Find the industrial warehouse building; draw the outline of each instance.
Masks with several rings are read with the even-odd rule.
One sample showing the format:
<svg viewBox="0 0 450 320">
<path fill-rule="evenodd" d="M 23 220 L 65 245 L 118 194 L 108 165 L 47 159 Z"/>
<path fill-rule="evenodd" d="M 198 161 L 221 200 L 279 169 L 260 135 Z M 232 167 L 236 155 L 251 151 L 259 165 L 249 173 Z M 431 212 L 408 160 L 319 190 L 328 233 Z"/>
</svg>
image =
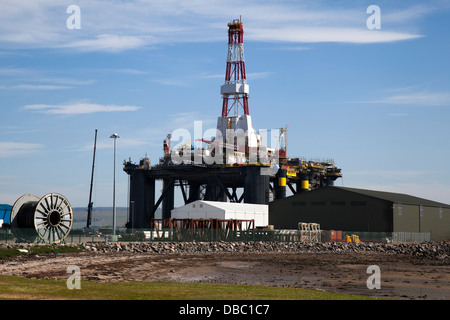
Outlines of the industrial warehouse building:
<svg viewBox="0 0 450 320">
<path fill-rule="evenodd" d="M 254 220 L 254 227 L 266 227 L 268 224 L 268 205 L 256 204 L 236 203 L 213 201 L 208 201 L 199 200 L 171 210 L 171 218 L 176 219 L 218 219 L 223 220 L 227 219 L 242 220 Z"/>
<path fill-rule="evenodd" d="M 430 241 L 450 240 L 450 205 L 424 199 L 404 194 L 367 190 L 343 187 L 329 186 L 296 194 L 292 196 L 269 203 L 269 223 L 277 229 L 298 229 L 298 222 L 319 223 L 322 230 L 334 230 L 389 233 L 396 232 L 419 233 L 430 233 Z"/>
</svg>

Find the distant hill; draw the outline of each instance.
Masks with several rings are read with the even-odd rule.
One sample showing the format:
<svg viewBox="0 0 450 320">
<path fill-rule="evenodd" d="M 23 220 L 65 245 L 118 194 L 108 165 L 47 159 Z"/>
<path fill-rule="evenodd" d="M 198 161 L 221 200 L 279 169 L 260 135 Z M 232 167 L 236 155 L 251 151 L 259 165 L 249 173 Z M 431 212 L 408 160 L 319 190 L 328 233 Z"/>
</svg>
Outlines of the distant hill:
<svg viewBox="0 0 450 320">
<path fill-rule="evenodd" d="M 101 228 L 112 228 L 113 220 L 113 207 L 94 207 L 92 213 L 92 220 L 91 227 L 92 229 Z M 87 215 L 87 207 L 74 207 L 73 210 L 74 216 L 73 229 L 82 229 L 86 227 Z M 128 207 L 116 207 L 116 226 L 119 228 L 124 227 L 128 220 Z M 158 208 L 155 214 L 155 218 L 161 218 L 161 210 Z"/>
</svg>

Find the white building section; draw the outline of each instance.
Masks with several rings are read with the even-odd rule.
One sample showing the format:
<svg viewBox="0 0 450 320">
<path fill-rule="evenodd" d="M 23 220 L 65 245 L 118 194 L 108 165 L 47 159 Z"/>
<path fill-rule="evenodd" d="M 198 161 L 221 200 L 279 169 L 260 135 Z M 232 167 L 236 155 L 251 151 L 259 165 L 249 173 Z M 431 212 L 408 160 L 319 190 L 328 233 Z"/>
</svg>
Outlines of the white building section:
<svg viewBox="0 0 450 320">
<path fill-rule="evenodd" d="M 174 219 L 224 219 L 247 220 L 254 220 L 255 224 L 255 227 L 267 227 L 268 223 L 268 205 L 257 204 L 237 203 L 198 200 L 177 208 L 171 210 L 171 217 Z"/>
<path fill-rule="evenodd" d="M 244 94 L 249 94 L 249 85 L 245 83 L 227 83 L 221 86 L 221 94 L 224 95 L 233 95 Z"/>
<path fill-rule="evenodd" d="M 217 131 L 216 137 L 222 137 L 224 143 L 235 145 L 239 149 L 247 147 L 250 148 L 255 148 L 260 147 L 261 138 L 258 134 L 254 129 L 252 125 L 251 115 L 240 115 L 233 117 L 218 117 L 217 127 L 218 133 Z"/>
</svg>

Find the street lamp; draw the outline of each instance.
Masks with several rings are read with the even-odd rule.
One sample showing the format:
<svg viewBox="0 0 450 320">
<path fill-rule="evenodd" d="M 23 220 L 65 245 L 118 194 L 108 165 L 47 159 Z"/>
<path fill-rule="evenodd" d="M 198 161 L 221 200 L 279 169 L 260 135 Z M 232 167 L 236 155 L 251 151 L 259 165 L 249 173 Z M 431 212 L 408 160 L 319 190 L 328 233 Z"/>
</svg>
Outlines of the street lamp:
<svg viewBox="0 0 450 320">
<path fill-rule="evenodd" d="M 114 164 L 113 183 L 113 232 L 114 242 L 116 239 L 116 215 L 115 196 L 115 175 L 116 169 L 115 171 L 116 163 L 116 139 L 121 137 L 118 134 L 114 133 L 109 137 L 114 139 Z"/>
</svg>

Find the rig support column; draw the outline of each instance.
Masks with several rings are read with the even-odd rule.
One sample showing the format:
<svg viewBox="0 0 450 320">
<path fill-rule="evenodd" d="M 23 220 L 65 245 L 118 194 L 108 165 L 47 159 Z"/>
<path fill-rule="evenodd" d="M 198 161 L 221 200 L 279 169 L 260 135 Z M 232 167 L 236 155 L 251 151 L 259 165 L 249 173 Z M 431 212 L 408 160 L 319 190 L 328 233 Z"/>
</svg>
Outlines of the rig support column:
<svg viewBox="0 0 450 320">
<path fill-rule="evenodd" d="M 215 184 L 208 184 L 206 188 L 205 198 L 204 200 L 214 201 L 218 201 L 225 202 L 227 198 L 225 193 L 219 185 Z"/>
<path fill-rule="evenodd" d="M 307 174 L 305 173 L 301 173 L 300 176 L 300 180 L 301 181 L 297 182 L 297 193 L 308 191 L 309 191 L 309 178 Z"/>
<path fill-rule="evenodd" d="M 148 228 L 150 224 L 150 219 L 154 218 L 153 216 L 155 200 L 155 179 L 149 178 L 144 170 L 134 170 L 129 173 L 130 185 L 130 198 L 128 224 L 128 228 L 140 229 L 141 228 Z"/>
<path fill-rule="evenodd" d="M 324 179 L 323 186 L 334 186 L 334 180 L 329 177 L 327 177 Z"/>
<path fill-rule="evenodd" d="M 190 203 L 200 199 L 200 184 L 196 184 L 193 183 L 189 184 L 189 194 L 187 203 Z"/>
<path fill-rule="evenodd" d="M 250 166 L 245 168 L 244 189 L 244 203 L 263 204 L 268 204 L 269 175 L 261 175 L 261 167 L 252 167 Z"/>
<path fill-rule="evenodd" d="M 277 173 L 276 175 L 275 190 L 275 199 L 281 199 L 286 197 L 286 182 L 287 170 L 285 169 L 280 168 Z"/>
<path fill-rule="evenodd" d="M 171 210 L 174 209 L 174 180 L 173 178 L 171 179 L 163 179 L 163 189 L 165 193 L 165 194 L 161 195 L 163 196 L 162 203 L 162 219 L 170 219 L 171 217 Z"/>
<path fill-rule="evenodd" d="M 226 188 L 221 181 L 219 177 L 210 177 L 206 186 L 206 190 L 204 200 L 225 202 L 227 201 Z"/>
</svg>

